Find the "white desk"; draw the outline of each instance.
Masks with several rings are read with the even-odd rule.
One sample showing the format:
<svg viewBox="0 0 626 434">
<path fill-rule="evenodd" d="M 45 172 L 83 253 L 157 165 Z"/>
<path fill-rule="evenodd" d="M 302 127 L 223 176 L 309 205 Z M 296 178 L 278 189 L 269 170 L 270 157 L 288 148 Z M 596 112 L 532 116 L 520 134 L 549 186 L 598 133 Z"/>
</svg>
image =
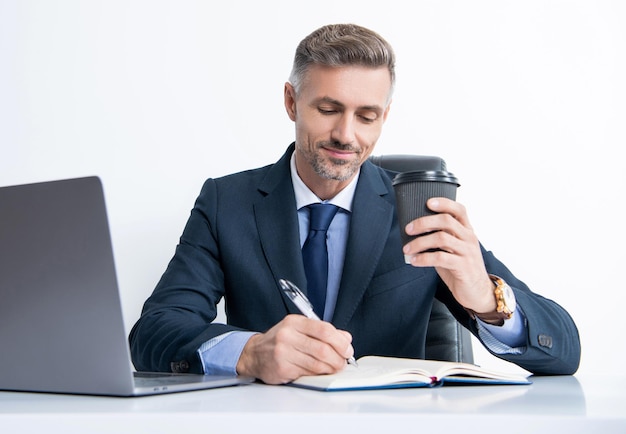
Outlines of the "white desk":
<svg viewBox="0 0 626 434">
<path fill-rule="evenodd" d="M 263 432 L 301 434 L 417 432 L 444 433 L 536 433 L 540 432 L 563 433 L 626 433 L 626 376 L 616 378 L 590 376 L 586 377 L 537 377 L 532 386 L 462 386 L 433 389 L 414 389 L 326 393 L 288 387 L 257 384 L 204 391 L 140 398 L 120 398 L 0 392 L 0 433 L 52 432 L 77 433 L 204 433 Z"/>
</svg>

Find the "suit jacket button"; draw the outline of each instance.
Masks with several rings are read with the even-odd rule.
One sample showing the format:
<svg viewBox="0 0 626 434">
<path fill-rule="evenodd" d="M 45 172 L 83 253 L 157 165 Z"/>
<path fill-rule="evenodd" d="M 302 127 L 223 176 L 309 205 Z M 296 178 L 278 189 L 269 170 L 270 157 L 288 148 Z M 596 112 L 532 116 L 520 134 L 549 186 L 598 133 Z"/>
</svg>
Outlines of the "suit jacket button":
<svg viewBox="0 0 626 434">
<path fill-rule="evenodd" d="M 538 336 L 538 344 L 543 347 L 552 348 L 553 343 L 552 342 L 552 337 L 547 335 L 541 334 L 539 335 Z"/>
<path fill-rule="evenodd" d="M 189 370 L 189 363 L 185 360 L 181 360 L 183 361 L 177 361 L 170 364 L 171 371 L 174 373 L 187 373 Z"/>
</svg>

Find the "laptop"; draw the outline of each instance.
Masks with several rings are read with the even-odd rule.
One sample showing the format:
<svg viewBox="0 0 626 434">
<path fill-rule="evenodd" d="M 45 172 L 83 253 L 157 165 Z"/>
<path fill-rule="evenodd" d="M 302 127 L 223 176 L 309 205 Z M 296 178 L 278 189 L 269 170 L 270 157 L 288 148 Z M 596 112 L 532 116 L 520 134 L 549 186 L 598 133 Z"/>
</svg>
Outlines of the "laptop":
<svg viewBox="0 0 626 434">
<path fill-rule="evenodd" d="M 0 390 L 118 396 L 139 396 L 240 385 L 252 382 L 253 378 L 238 376 L 221 376 L 163 373 L 137 373 L 132 367 L 122 311 L 102 184 L 98 177 L 84 177 L 0 188 Z"/>
</svg>

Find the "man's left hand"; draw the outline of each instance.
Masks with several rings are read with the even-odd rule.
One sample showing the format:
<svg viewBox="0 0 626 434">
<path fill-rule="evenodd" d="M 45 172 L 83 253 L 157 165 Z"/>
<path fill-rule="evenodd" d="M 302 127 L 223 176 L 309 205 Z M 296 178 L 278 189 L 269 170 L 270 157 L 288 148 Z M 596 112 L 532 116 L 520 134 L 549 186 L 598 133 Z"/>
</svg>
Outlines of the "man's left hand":
<svg viewBox="0 0 626 434">
<path fill-rule="evenodd" d="M 416 238 L 404 246 L 403 251 L 405 255 L 411 255 L 411 265 L 421 267 L 434 267 L 457 301 L 463 306 L 478 312 L 490 312 L 495 311 L 496 303 L 493 291 L 494 285 L 487 273 L 480 249 L 479 241 L 468 219 L 466 208 L 458 202 L 445 198 L 431 198 L 427 203 L 428 208 L 439 214 L 418 218 L 407 225 L 405 229 L 409 235 L 427 234 Z"/>
</svg>

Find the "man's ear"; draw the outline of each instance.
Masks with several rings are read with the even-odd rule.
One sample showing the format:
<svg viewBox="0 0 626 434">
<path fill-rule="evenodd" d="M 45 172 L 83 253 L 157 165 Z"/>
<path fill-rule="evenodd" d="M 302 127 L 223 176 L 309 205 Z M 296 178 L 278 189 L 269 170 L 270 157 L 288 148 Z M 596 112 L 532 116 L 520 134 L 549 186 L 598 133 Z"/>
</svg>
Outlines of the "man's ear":
<svg viewBox="0 0 626 434">
<path fill-rule="evenodd" d="M 292 121 L 296 121 L 296 95 L 295 90 L 292 84 L 286 81 L 284 88 L 284 101 L 285 107 L 289 117 Z"/>
</svg>

